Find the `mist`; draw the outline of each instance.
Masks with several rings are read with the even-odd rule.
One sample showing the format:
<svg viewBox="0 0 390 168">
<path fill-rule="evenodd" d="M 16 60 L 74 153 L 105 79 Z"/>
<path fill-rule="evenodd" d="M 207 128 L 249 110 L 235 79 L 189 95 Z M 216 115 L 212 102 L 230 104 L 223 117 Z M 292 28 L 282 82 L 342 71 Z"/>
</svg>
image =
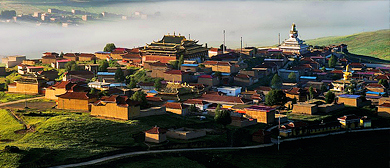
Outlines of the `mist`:
<svg viewBox="0 0 390 168">
<path fill-rule="evenodd" d="M 143 46 L 147 43 L 161 39 L 164 34 L 173 33 L 184 35 L 188 38 L 188 34 L 191 34 L 191 39 L 199 40 L 200 45 L 206 43 L 210 46 L 219 47 L 223 39 L 222 31 L 226 29 L 226 45 L 230 48 L 238 48 L 240 44 L 240 37 L 243 37 L 243 46 L 265 46 L 278 44 L 278 33 L 281 33 L 281 41 L 287 38 L 291 24 L 296 23 L 300 38 L 304 40 L 328 36 L 348 35 L 365 31 L 373 31 L 383 29 L 389 29 L 389 1 L 328 1 L 324 2 L 296 1 L 289 2 L 285 1 L 270 2 L 266 1 L 249 1 L 207 2 L 203 1 L 195 2 L 167 1 L 169 2 L 144 2 L 117 4 L 112 7 L 124 10 L 130 14 L 137 11 L 153 16 L 157 11 L 161 15 L 142 19 L 137 19 L 118 21 L 95 22 L 67 28 L 55 25 L 42 25 L 38 26 L 32 23 L 0 23 L 0 55 L 25 55 L 29 58 L 40 58 L 42 53 L 46 51 L 63 52 L 92 52 L 101 51 L 107 43 L 114 43 L 118 47 L 134 47 Z"/>
</svg>

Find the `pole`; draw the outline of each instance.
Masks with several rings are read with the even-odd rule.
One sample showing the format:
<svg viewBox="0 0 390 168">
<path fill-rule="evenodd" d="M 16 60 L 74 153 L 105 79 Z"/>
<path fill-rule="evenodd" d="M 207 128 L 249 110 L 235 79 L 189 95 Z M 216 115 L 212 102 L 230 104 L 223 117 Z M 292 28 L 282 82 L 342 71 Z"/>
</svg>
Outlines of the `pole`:
<svg viewBox="0 0 390 168">
<path fill-rule="evenodd" d="M 243 45 L 242 36 L 241 39 L 241 46 L 240 51 L 242 54 L 242 43 Z"/>
<path fill-rule="evenodd" d="M 279 115 L 278 119 L 279 117 L 279 122 L 278 129 L 279 131 L 278 140 L 277 144 L 278 142 L 278 152 L 280 148 L 280 110 L 278 110 Z"/>
<path fill-rule="evenodd" d="M 225 30 L 223 30 L 223 43 L 222 50 L 222 54 L 224 54 L 225 50 Z"/>
<path fill-rule="evenodd" d="M 280 47 L 280 33 L 278 33 L 278 44 Z"/>
</svg>

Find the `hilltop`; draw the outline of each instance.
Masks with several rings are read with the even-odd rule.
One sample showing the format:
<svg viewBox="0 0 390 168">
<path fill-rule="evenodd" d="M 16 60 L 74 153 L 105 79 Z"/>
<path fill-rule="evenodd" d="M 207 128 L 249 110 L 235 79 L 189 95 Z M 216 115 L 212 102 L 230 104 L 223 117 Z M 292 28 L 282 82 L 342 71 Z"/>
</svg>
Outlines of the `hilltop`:
<svg viewBox="0 0 390 168">
<path fill-rule="evenodd" d="M 319 38 L 305 41 L 307 44 L 314 45 L 323 46 L 335 44 L 339 44 L 343 43 L 348 45 L 348 52 L 359 55 L 370 56 L 386 60 L 390 60 L 390 29 L 385 30 L 380 30 L 372 32 L 366 32 L 360 33 L 344 36 L 335 36 Z"/>
</svg>

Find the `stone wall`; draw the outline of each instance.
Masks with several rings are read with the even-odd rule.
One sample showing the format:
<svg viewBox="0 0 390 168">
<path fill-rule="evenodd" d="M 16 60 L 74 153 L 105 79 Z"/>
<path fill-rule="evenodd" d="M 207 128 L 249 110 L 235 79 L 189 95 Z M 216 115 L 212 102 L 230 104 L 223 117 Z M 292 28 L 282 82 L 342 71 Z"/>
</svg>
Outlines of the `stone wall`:
<svg viewBox="0 0 390 168">
<path fill-rule="evenodd" d="M 87 100 L 71 99 L 58 98 L 58 103 L 57 108 L 60 109 L 66 109 L 77 110 L 81 110 L 90 111 L 90 107 L 89 103 L 92 102 L 96 101 L 96 99 Z"/>
<path fill-rule="evenodd" d="M 299 104 L 294 104 L 293 108 L 292 113 L 305 114 L 312 115 L 318 113 L 318 106 L 315 104 L 301 103 L 297 103 Z"/>
</svg>

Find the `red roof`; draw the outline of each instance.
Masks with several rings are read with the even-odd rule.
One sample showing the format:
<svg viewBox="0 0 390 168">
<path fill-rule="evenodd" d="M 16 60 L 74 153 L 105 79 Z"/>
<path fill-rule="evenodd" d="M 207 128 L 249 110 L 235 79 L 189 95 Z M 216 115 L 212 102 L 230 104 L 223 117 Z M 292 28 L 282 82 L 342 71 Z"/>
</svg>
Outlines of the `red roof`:
<svg viewBox="0 0 390 168">
<path fill-rule="evenodd" d="M 294 87 L 295 88 L 291 88 L 291 89 L 287 91 L 287 93 L 295 95 L 299 95 L 302 91 L 300 88 Z"/>
<path fill-rule="evenodd" d="M 218 52 L 219 49 L 217 48 L 210 48 L 209 51 L 216 52 Z"/>
<path fill-rule="evenodd" d="M 185 72 L 180 70 L 172 70 L 165 72 L 167 74 L 171 74 L 180 75 L 188 73 L 189 72 Z"/>
<path fill-rule="evenodd" d="M 201 75 L 197 78 L 205 78 L 212 79 L 214 77 L 211 75 Z"/>
<path fill-rule="evenodd" d="M 166 108 L 177 109 L 181 109 L 185 108 L 185 105 L 180 104 L 182 103 L 172 102 L 167 102 L 165 105 Z"/>
<path fill-rule="evenodd" d="M 154 134 L 161 134 L 159 133 L 163 134 L 167 132 L 167 130 L 165 129 L 163 129 L 159 127 L 156 126 L 154 127 L 149 130 L 145 131 L 145 133 Z"/>
<path fill-rule="evenodd" d="M 378 106 L 386 107 L 390 107 L 390 103 L 384 103 Z"/>
<path fill-rule="evenodd" d="M 235 77 L 243 79 L 250 79 L 251 77 L 249 75 L 241 74 L 237 74 Z"/>
<path fill-rule="evenodd" d="M 43 69 L 45 67 L 41 66 L 36 66 L 38 67 L 32 66 L 27 66 L 27 68 L 32 69 Z"/>
<path fill-rule="evenodd" d="M 228 62 L 222 61 L 206 61 L 202 64 L 209 65 L 213 65 L 226 66 L 230 66 L 232 65 Z"/>
<path fill-rule="evenodd" d="M 369 84 L 365 87 L 376 88 L 384 88 L 384 86 L 380 84 L 376 83 L 371 83 Z"/>
<path fill-rule="evenodd" d="M 240 98 L 241 97 L 229 96 L 220 95 L 216 92 L 209 92 L 204 94 L 199 98 L 197 99 L 201 100 L 215 102 L 223 102 L 237 104 L 245 104 L 244 99 Z"/>
<path fill-rule="evenodd" d="M 55 62 L 68 62 L 72 60 L 69 59 L 66 59 L 62 60 L 58 60 Z"/>
<path fill-rule="evenodd" d="M 65 92 L 67 93 L 58 96 L 56 97 L 67 99 L 73 99 L 88 100 L 93 97 L 95 96 L 90 95 L 89 96 L 87 92 Z"/>
<path fill-rule="evenodd" d="M 78 56 L 81 57 L 94 57 L 95 55 L 94 54 L 86 53 L 82 53 Z"/>
<path fill-rule="evenodd" d="M 60 81 L 62 82 L 58 82 L 51 87 L 60 88 L 64 88 L 71 82 L 67 81 Z"/>
<path fill-rule="evenodd" d="M 184 103 L 189 104 L 198 104 L 203 105 L 208 103 L 202 100 L 196 99 L 189 99 L 185 101 L 184 102 Z"/>
<path fill-rule="evenodd" d="M 343 71 L 341 70 L 334 70 L 328 73 L 340 74 L 343 74 Z"/>
</svg>

